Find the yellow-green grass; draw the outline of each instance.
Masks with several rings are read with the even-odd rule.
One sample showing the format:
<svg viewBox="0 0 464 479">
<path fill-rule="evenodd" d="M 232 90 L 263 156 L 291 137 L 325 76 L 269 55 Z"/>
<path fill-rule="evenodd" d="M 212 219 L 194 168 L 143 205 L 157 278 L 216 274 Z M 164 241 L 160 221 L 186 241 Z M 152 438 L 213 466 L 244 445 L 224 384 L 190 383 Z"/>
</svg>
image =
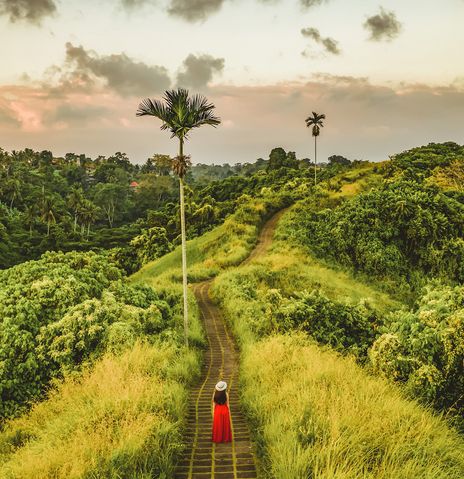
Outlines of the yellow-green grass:
<svg viewBox="0 0 464 479">
<path fill-rule="evenodd" d="M 203 235 L 187 242 L 188 277 L 190 282 L 200 281 L 214 277 L 221 271 L 231 266 L 239 264 L 248 256 L 256 243 L 261 223 L 275 211 L 284 206 L 281 198 L 272 196 L 266 199 L 259 199 L 245 198 L 235 213 L 228 218 L 222 225 Z M 181 248 L 177 247 L 174 251 L 142 267 L 138 272 L 131 276 L 130 281 L 136 283 L 142 282 L 148 284 L 157 286 L 168 282 L 179 283 L 181 279 Z"/>
<path fill-rule="evenodd" d="M 309 291 L 316 289 L 333 301 L 342 302 L 353 306 L 362 302 L 366 303 L 377 312 L 379 316 L 383 316 L 394 310 L 401 308 L 403 305 L 393 299 L 387 294 L 341 270 L 337 270 L 324 265 L 298 247 L 290 245 L 284 241 L 276 241 L 265 256 L 256 258 L 253 262 L 239 268 L 221 273 L 214 282 L 212 288 L 212 297 L 221 304 L 228 318 L 233 318 L 231 325 L 240 344 L 245 345 L 253 342 L 262 334 L 267 333 L 273 329 L 272 320 L 267 313 L 266 293 L 273 289 L 277 289 L 285 296 L 290 296 L 296 292 Z M 256 292 L 256 300 L 250 300 L 248 295 L 241 294 L 244 287 L 249 287 Z"/>
<path fill-rule="evenodd" d="M 318 289 L 330 299 L 344 302 L 348 304 L 357 304 L 362 300 L 367 302 L 375 309 L 381 313 L 386 313 L 403 306 L 386 293 L 376 289 L 374 285 L 366 282 L 341 269 L 336 269 L 326 265 L 299 247 L 290 245 L 283 241 L 276 241 L 272 248 L 264 258 L 256 260 L 255 264 L 260 265 L 276 273 L 278 280 L 277 285 L 287 296 L 296 291 Z"/>
<path fill-rule="evenodd" d="M 199 237 L 187 242 L 188 274 L 190 281 L 200 281 L 214 276 L 223 268 L 230 265 L 239 263 L 248 255 L 253 246 L 257 236 L 257 225 L 237 225 L 233 217 L 213 230 Z M 169 273 L 170 279 L 177 282 L 181 280 L 181 250 L 180 245 L 172 252 L 144 266 L 130 278 L 131 282 L 137 283 L 142 282 L 149 284 L 157 283 L 157 279 L 160 275 Z"/>
<path fill-rule="evenodd" d="M 464 440 L 441 417 L 406 397 L 398 387 L 381 378 L 377 378 L 348 358 L 317 345 L 303 333 L 289 332 L 285 335 L 272 334 L 273 320 L 266 294 L 278 289 L 284 295 L 316 288 L 332 300 L 355 304 L 364 299 L 381 315 L 403 306 L 383 292 L 343 271 L 333 269 L 317 261 L 298 247 L 278 239 L 267 254 L 240 268 L 221 273 L 213 284 L 212 295 L 221 305 L 242 349 L 241 386 L 243 404 L 254 424 L 255 437 L 261 453 L 262 477 L 277 479 L 335 478 L 340 479 L 376 478 L 383 479 L 456 479 L 464 477 Z"/>
<path fill-rule="evenodd" d="M 326 193 L 329 199 L 336 201 L 354 196 L 378 184 L 382 181 L 382 177 L 379 172 L 384 164 L 384 163 L 370 163 L 364 164 L 337 175 L 334 178 L 327 180 L 321 184 L 322 191 L 326 190 Z M 339 187 L 334 191 L 333 188 L 337 186 Z"/>
<path fill-rule="evenodd" d="M 322 350 L 302 335 L 294 334 L 290 336 L 271 336 L 244 349 L 241 371 L 243 401 L 255 424 L 264 453 L 265 477 L 280 479 L 361 479 L 462 479 L 464 475 L 464 440 L 441 419 L 428 410 L 412 401 L 404 399 L 397 387 L 380 378 L 371 377 L 351 359 L 341 357 L 334 352 Z"/>
<path fill-rule="evenodd" d="M 8 423 L 0 434 L 0 477 L 7 479 L 148 478 L 154 477 L 167 479 L 172 477 L 175 458 L 181 447 L 181 426 L 187 407 L 187 385 L 199 372 L 197 353 L 192 350 L 179 352 L 179 347 L 165 343 L 150 345 L 139 342 L 135 347 L 118 356 L 107 354 L 94 367 L 75 379 L 69 378 L 62 383 L 50 395 L 49 399 L 33 407 L 29 414 Z"/>
</svg>

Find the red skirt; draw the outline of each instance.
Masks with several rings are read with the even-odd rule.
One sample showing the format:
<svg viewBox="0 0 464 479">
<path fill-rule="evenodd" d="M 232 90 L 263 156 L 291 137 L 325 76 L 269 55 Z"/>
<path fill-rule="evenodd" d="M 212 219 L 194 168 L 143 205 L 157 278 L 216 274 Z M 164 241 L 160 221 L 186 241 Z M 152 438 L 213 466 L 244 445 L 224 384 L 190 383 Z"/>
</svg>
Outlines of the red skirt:
<svg viewBox="0 0 464 479">
<path fill-rule="evenodd" d="M 221 405 L 219 404 L 215 404 L 214 413 L 212 433 L 212 441 L 216 443 L 227 442 L 232 442 L 232 436 L 230 418 L 229 409 L 226 404 Z"/>
</svg>

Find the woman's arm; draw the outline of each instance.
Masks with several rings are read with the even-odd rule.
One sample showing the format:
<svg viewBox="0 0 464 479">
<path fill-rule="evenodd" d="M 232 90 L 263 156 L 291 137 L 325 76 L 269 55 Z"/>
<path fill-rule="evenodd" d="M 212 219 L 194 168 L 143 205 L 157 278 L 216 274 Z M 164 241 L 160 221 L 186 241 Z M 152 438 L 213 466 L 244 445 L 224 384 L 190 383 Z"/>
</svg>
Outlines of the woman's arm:
<svg viewBox="0 0 464 479">
<path fill-rule="evenodd" d="M 226 392 L 226 403 L 229 408 L 229 394 L 230 393 Z"/>
</svg>

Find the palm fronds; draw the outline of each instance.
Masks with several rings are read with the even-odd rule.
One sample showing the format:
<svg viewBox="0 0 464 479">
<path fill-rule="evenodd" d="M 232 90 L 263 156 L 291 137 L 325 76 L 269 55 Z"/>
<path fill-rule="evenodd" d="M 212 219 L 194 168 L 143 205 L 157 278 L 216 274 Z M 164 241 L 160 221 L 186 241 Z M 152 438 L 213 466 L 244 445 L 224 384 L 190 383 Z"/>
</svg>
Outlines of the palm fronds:
<svg viewBox="0 0 464 479">
<path fill-rule="evenodd" d="M 187 138 L 190 131 L 203 125 L 208 125 L 216 127 L 221 122 L 220 118 L 212 114 L 215 106 L 207 100 L 207 98 L 199 94 L 190 97 L 188 90 L 180 88 L 179 89 L 166 91 L 162 101 L 159 100 L 145 99 L 139 105 L 136 115 L 141 116 L 149 115 L 158 118 L 162 121 L 161 129 L 171 131 L 171 137 L 177 137 L 181 139 Z"/>
<path fill-rule="evenodd" d="M 319 114 L 313 111 L 311 116 L 307 117 L 305 121 L 307 127 L 313 127 L 312 132 L 313 136 L 319 136 L 320 132 L 320 128 L 324 127 L 323 122 L 327 115 L 323 114 Z"/>
</svg>

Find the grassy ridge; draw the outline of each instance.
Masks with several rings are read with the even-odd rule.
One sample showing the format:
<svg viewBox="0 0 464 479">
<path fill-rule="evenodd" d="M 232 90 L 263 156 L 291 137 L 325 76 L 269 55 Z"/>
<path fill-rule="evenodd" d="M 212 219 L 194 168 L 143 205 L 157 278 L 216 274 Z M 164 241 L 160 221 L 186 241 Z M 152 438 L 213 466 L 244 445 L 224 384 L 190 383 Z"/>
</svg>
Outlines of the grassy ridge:
<svg viewBox="0 0 464 479">
<path fill-rule="evenodd" d="M 381 316 L 402 306 L 389 296 L 367 284 L 357 280 L 344 271 L 338 271 L 329 268 L 297 247 L 292 247 L 278 240 L 264 258 L 258 258 L 250 264 L 240 268 L 222 273 L 213 284 L 212 291 L 213 297 L 222 304 L 228 316 L 234 318 L 232 326 L 239 342 L 243 345 L 252 343 L 262 336 L 287 329 L 288 325 L 276 323 L 275 312 L 276 298 L 291 298 L 296 292 L 316 290 L 331 300 L 353 307 L 362 304 Z"/>
<path fill-rule="evenodd" d="M 288 318 L 301 316 L 293 307 L 295 292 L 316 290 L 335 303 L 342 303 L 349 307 L 366 303 L 380 318 L 403 305 L 384 293 L 342 271 L 330 269 L 287 241 L 277 241 L 265 257 L 239 269 L 222 273 L 215 281 L 212 291 L 214 297 L 222 306 L 242 347 L 241 379 L 244 404 L 255 426 L 256 436 L 263 458 L 264 476 L 277 479 L 335 478 L 406 478 L 460 478 L 464 476 L 464 441 L 446 422 L 418 404 L 403 397 L 399 390 L 384 379 L 372 377 L 351 358 L 341 356 L 318 346 L 305 334 L 296 332 L 278 333 L 289 329 Z M 330 337 L 341 332 L 329 329 L 334 325 L 328 324 L 328 330 L 321 330 Z M 314 328 L 324 327 L 316 323 Z"/>
<path fill-rule="evenodd" d="M 261 224 L 274 213 L 288 204 L 288 198 L 270 193 L 270 195 L 256 200 L 244 194 L 238 208 L 222 225 L 203 235 L 187 242 L 188 274 L 189 281 L 200 281 L 216 276 L 221 270 L 238 264 L 248 256 L 256 243 Z M 181 250 L 179 246 L 172 252 L 146 265 L 138 272 L 131 276 L 131 281 L 135 283 L 142 282 L 148 284 L 162 284 L 166 281 L 175 282 L 181 282 Z"/>
<path fill-rule="evenodd" d="M 91 369 L 75 380 L 70 379 L 61 384 L 48 400 L 35 406 L 27 416 L 11 421 L 0 435 L 0 478 L 42 479 L 130 477 L 145 478 L 157 477 L 167 479 L 172 477 L 174 457 L 181 447 L 180 430 L 187 406 L 187 390 L 185 386 L 198 371 L 198 359 L 193 351 L 180 353 L 177 346 L 166 344 L 151 345 L 138 343 L 135 347 L 119 356 L 108 354 Z"/>
</svg>

